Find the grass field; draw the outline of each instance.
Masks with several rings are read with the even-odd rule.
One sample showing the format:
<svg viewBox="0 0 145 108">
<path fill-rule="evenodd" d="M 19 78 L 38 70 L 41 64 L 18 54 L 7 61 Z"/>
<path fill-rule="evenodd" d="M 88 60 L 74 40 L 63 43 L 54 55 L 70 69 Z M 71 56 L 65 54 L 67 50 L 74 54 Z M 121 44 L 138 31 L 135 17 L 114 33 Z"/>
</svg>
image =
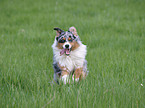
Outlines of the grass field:
<svg viewBox="0 0 145 108">
<path fill-rule="evenodd" d="M 145 108 L 145 0 L 75 0 L 35 0 L 36 1 L 28 0 L 0 0 L 0 108 L 12 108 L 10 107 L 18 108 L 20 107 L 25 108 L 52 108 L 50 107 L 59 108 Z M 70 26 L 75 26 L 77 29 L 83 43 L 87 45 L 88 54 L 87 55 L 89 74 L 85 80 L 71 85 L 54 85 L 51 83 L 53 79 L 53 70 L 52 66 L 53 58 L 53 54 L 51 46 L 53 43 L 55 35 L 54 27 L 59 27 L 67 31 Z"/>
</svg>

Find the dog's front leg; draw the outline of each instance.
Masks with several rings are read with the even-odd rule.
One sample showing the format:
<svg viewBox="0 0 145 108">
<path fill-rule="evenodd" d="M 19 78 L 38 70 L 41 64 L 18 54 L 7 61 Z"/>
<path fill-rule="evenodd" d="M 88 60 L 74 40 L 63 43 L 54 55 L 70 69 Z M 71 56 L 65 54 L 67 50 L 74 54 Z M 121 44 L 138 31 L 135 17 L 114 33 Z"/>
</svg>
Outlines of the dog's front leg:
<svg viewBox="0 0 145 108">
<path fill-rule="evenodd" d="M 77 68 L 74 73 L 72 78 L 74 82 L 74 80 L 77 82 L 83 78 L 84 76 L 83 68 Z"/>
<path fill-rule="evenodd" d="M 66 71 L 62 71 L 60 79 L 62 80 L 64 84 L 66 84 L 70 82 L 69 79 L 69 73 Z"/>
</svg>

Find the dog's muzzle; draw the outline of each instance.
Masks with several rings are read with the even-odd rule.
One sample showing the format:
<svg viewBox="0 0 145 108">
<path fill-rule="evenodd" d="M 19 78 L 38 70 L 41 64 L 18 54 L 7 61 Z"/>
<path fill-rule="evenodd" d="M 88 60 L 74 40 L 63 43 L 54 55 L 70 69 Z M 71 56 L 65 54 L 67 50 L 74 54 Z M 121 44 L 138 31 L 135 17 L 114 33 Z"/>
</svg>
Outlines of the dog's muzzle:
<svg viewBox="0 0 145 108">
<path fill-rule="evenodd" d="M 60 52 L 60 56 L 64 54 L 65 53 L 68 57 L 70 55 L 71 47 L 72 47 L 67 41 L 63 46 L 63 48 Z"/>
<path fill-rule="evenodd" d="M 70 49 L 68 48 L 64 49 L 63 48 L 60 52 L 60 56 L 64 54 L 65 53 L 68 57 L 70 55 L 71 47 Z"/>
</svg>

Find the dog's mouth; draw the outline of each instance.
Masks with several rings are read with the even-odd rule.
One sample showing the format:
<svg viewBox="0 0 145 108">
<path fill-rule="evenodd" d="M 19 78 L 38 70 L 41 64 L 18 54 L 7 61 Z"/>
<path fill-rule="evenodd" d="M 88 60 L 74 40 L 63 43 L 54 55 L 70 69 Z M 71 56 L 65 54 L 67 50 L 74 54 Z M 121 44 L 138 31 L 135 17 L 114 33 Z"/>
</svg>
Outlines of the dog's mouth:
<svg viewBox="0 0 145 108">
<path fill-rule="evenodd" d="M 60 56 L 64 54 L 65 53 L 68 57 L 70 55 L 71 47 L 70 49 L 68 48 L 66 49 L 62 49 L 60 52 Z"/>
</svg>

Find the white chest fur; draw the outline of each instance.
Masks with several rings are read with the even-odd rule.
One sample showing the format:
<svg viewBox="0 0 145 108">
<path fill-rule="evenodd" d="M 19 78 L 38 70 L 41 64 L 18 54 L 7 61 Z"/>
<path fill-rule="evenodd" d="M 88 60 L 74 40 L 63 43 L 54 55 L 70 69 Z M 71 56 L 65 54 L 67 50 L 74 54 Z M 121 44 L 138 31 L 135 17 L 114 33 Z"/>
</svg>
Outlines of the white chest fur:
<svg viewBox="0 0 145 108">
<path fill-rule="evenodd" d="M 70 72 L 71 72 L 75 69 L 80 67 L 84 67 L 83 66 L 85 59 L 85 57 L 87 52 L 86 47 L 86 45 L 81 44 L 78 48 L 72 51 L 71 51 L 69 56 L 67 56 L 64 54 L 60 56 L 60 53 L 61 49 L 56 48 L 58 47 L 52 46 L 53 48 L 54 57 L 56 61 L 57 62 L 62 66 L 66 67 L 69 71 Z"/>
</svg>

